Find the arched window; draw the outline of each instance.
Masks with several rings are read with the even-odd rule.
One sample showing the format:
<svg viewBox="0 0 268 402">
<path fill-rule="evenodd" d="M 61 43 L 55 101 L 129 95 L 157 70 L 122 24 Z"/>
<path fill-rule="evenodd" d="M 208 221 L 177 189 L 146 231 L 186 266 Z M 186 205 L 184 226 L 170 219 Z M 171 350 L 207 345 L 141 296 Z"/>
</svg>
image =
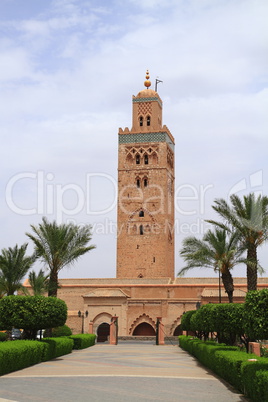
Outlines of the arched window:
<svg viewBox="0 0 268 402">
<path fill-rule="evenodd" d="M 135 225 L 133 225 L 132 229 L 132 233 L 135 234 L 137 234 L 137 226 Z"/>
<path fill-rule="evenodd" d="M 140 233 L 140 235 L 143 235 L 144 231 L 143 233 L 143 225 L 140 225 L 139 229 Z"/>
<path fill-rule="evenodd" d="M 139 119 L 139 125 L 142 126 L 143 126 L 143 116 L 140 116 Z"/>
<path fill-rule="evenodd" d="M 139 217 L 144 217 L 144 211 L 142 209 L 139 213 Z"/>
<path fill-rule="evenodd" d="M 144 182 L 142 183 L 144 183 L 144 187 L 147 187 L 148 186 L 148 182 L 147 178 L 144 178 Z"/>
<path fill-rule="evenodd" d="M 151 118 L 148 114 L 146 121 L 147 121 L 147 126 L 150 126 Z"/>
<path fill-rule="evenodd" d="M 140 179 L 137 179 L 136 184 L 137 184 L 137 188 L 140 188 Z"/>
<path fill-rule="evenodd" d="M 147 166 L 148 162 L 148 156 L 146 153 L 144 156 L 144 162 Z"/>
<path fill-rule="evenodd" d="M 136 164 L 140 164 L 140 156 L 138 153 L 136 156 Z"/>
</svg>

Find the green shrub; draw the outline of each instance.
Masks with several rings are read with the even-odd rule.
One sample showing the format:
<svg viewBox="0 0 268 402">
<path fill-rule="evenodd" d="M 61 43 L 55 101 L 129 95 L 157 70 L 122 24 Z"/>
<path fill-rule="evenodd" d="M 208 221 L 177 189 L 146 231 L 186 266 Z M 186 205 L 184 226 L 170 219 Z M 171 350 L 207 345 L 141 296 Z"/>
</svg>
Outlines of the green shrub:
<svg viewBox="0 0 268 402">
<path fill-rule="evenodd" d="M 83 349 L 94 345 L 95 343 L 96 335 L 94 334 L 79 334 L 77 335 L 73 335 L 69 336 L 74 342 L 73 350 L 74 349 Z"/>
<path fill-rule="evenodd" d="M 212 322 L 211 328 L 213 332 L 217 332 L 217 337 L 219 342 L 223 342 L 229 345 L 235 344 L 237 337 L 243 335 L 245 331 L 244 330 L 243 320 L 244 314 L 244 304 L 228 303 L 224 303 L 222 304 L 214 304 L 213 313 L 211 318 Z"/>
<path fill-rule="evenodd" d="M 242 363 L 241 368 L 241 373 L 243 378 L 244 386 L 244 394 L 248 397 L 253 401 L 259 402 L 260 401 L 268 401 L 268 362 L 266 358 L 262 358 L 257 361 L 246 361 Z"/>
<path fill-rule="evenodd" d="M 245 352 L 239 351 L 237 347 L 233 346 L 228 346 L 214 342 L 205 342 L 198 339 L 184 336 L 179 336 L 179 342 L 180 346 L 198 359 L 203 364 L 239 390 L 243 392 L 249 382 L 250 374 L 247 379 L 242 372 L 242 367 L 248 367 L 248 359 L 253 358 L 257 358 L 258 362 L 262 361 L 262 368 L 267 361 L 265 358 L 260 358 L 253 354 L 249 354 Z M 265 367 L 268 367 L 267 362 Z M 262 379 L 263 383 L 266 380 Z"/>
<path fill-rule="evenodd" d="M 241 372 L 241 366 L 243 362 L 247 362 L 251 358 L 256 358 L 256 355 L 252 354 L 247 354 L 246 352 L 236 351 L 230 351 L 220 350 L 215 353 L 215 363 L 210 368 L 218 374 L 218 375 L 231 384 L 236 388 L 242 392 L 243 392 L 244 388 L 244 381 Z"/>
<path fill-rule="evenodd" d="M 72 335 L 72 331 L 71 330 L 67 325 L 63 325 L 52 329 L 52 333 L 51 337 L 57 337 L 68 336 Z M 46 332 L 45 330 L 44 337 L 46 337 Z"/>
<path fill-rule="evenodd" d="M 48 351 L 48 346 L 38 341 L 33 341 L 25 340 L 27 341 L 17 340 L 18 341 L 6 342 L 2 342 L 0 345 L 0 375 L 2 375 L 18 370 L 25 368 L 43 361 Z"/>
<path fill-rule="evenodd" d="M 180 336 L 179 337 L 179 343 L 180 347 L 187 351 L 191 354 L 195 356 L 195 344 L 199 342 L 200 342 L 199 339 L 196 338 L 183 335 L 182 335 Z"/>
<path fill-rule="evenodd" d="M 0 342 L 6 341 L 8 337 L 7 333 L 4 332 L 0 332 Z"/>
<path fill-rule="evenodd" d="M 247 293 L 245 302 L 244 306 L 245 310 L 245 330 L 247 335 L 251 340 L 255 340 L 268 339 L 268 289 L 263 289 L 259 291 L 251 291 Z"/>
<path fill-rule="evenodd" d="M 52 328 L 65 324 L 67 317 L 67 307 L 65 302 L 55 297 L 33 296 L 19 296 L 9 296 L 3 297 L 0 301 L 0 328 L 11 329 L 12 327 L 24 329 L 25 334 L 29 333 L 29 337 L 35 337 L 36 331 L 43 328 Z"/>
<path fill-rule="evenodd" d="M 190 322 L 192 315 L 196 313 L 196 310 L 191 310 L 184 313 L 181 318 L 181 329 L 187 331 L 192 331 L 191 323 Z"/>
<path fill-rule="evenodd" d="M 57 357 L 67 354 L 71 353 L 71 352 L 73 348 L 74 342 L 72 339 L 65 337 L 60 337 L 56 338 L 43 338 L 40 343 L 46 343 L 50 346 L 45 357 L 45 360 L 50 360 Z"/>
<path fill-rule="evenodd" d="M 215 305 L 213 304 L 206 304 L 196 311 L 196 313 L 192 315 L 190 321 L 190 325 L 193 331 L 197 333 L 199 338 L 202 338 L 207 339 L 209 334 L 209 332 L 213 332 L 213 323 L 212 319 L 214 314 L 214 309 Z"/>
</svg>

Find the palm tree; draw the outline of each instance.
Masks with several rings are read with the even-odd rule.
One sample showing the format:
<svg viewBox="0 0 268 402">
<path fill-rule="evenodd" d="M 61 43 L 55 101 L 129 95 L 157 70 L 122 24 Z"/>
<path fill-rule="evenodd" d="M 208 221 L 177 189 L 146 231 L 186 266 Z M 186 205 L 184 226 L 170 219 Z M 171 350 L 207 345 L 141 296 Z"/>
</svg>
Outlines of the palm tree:
<svg viewBox="0 0 268 402">
<path fill-rule="evenodd" d="M 257 254 L 257 248 L 267 240 L 268 232 L 268 197 L 259 195 L 257 198 L 253 192 L 248 195 L 244 196 L 242 200 L 235 194 L 230 196 L 231 206 L 223 199 L 216 199 L 213 208 L 225 221 L 227 223 L 222 223 L 211 220 L 207 221 L 219 227 L 230 231 L 237 231 L 244 249 L 247 250 L 247 257 L 245 261 L 247 266 L 247 284 L 248 290 L 257 290 L 257 271 L 262 269 L 258 263 Z"/>
<path fill-rule="evenodd" d="M 48 289 L 48 281 L 49 275 L 45 275 L 44 271 L 42 270 L 40 270 L 37 275 L 35 271 L 33 271 L 29 272 L 29 278 L 28 276 L 29 282 L 33 291 L 34 295 L 43 295 Z"/>
<path fill-rule="evenodd" d="M 49 277 L 48 296 L 53 296 L 57 297 L 57 290 L 59 286 L 58 281 L 58 274 L 61 269 L 74 263 L 82 255 L 95 248 L 94 245 L 86 246 L 91 239 L 91 226 L 89 225 L 82 227 L 72 224 L 62 224 L 58 225 L 54 220 L 51 224 L 44 216 L 42 219 L 42 223 L 37 226 L 31 225 L 34 234 L 26 233 L 26 234 L 34 243 L 36 256 L 41 259 L 50 271 Z"/>
<path fill-rule="evenodd" d="M 35 260 L 35 256 L 26 256 L 27 244 L 23 244 L 21 247 L 15 246 L 14 248 L 2 249 L 0 257 L 0 293 L 8 295 L 14 295 L 15 292 L 19 290 L 24 290 L 22 283 L 23 278 L 27 273 L 33 264 Z"/>
<path fill-rule="evenodd" d="M 187 265 L 179 271 L 178 276 L 180 276 L 190 269 L 198 267 L 205 268 L 212 268 L 216 271 L 220 271 L 221 275 L 222 281 L 230 303 L 233 303 L 233 293 L 234 289 L 233 280 L 230 270 L 237 264 L 242 261 L 241 258 L 243 251 L 239 246 L 239 239 L 236 233 L 232 233 L 229 237 L 227 230 L 216 228 L 214 233 L 211 229 L 205 234 L 202 240 L 200 240 L 195 237 L 188 237 L 183 240 L 183 246 L 180 254 L 184 259 Z"/>
</svg>

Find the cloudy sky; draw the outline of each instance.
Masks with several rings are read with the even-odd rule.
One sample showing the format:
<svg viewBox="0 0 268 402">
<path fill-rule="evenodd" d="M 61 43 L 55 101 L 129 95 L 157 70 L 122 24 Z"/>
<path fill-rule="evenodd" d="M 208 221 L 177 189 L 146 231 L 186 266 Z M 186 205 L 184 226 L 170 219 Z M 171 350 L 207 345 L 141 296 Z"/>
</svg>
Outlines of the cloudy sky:
<svg viewBox="0 0 268 402">
<path fill-rule="evenodd" d="M 264 0 L 7 0 L 0 0 L 0 99 L 1 121 L 0 222 L 1 228 L 0 249 L 24 243 L 31 224 L 38 224 L 45 215 L 51 220 L 93 225 L 93 242 L 97 247 L 70 269 L 63 270 L 60 277 L 116 277 L 116 197 L 118 128 L 131 127 L 132 97 L 142 89 L 146 69 L 150 70 L 152 83 L 158 77 L 164 82 L 157 87 L 164 104 L 163 120 L 176 139 L 176 273 L 184 264 L 178 255 L 183 237 L 191 235 L 202 235 L 206 229 L 205 219 L 215 218 L 211 206 L 215 198 L 227 198 L 232 192 L 241 195 L 254 191 L 268 195 L 268 162 L 267 153 L 268 109 L 268 2 Z M 259 251 L 260 262 L 267 268 L 268 248 L 268 244 Z M 193 270 L 189 276 L 207 276 L 216 274 L 209 270 Z M 235 269 L 235 275 L 245 276 L 245 267 Z"/>
</svg>

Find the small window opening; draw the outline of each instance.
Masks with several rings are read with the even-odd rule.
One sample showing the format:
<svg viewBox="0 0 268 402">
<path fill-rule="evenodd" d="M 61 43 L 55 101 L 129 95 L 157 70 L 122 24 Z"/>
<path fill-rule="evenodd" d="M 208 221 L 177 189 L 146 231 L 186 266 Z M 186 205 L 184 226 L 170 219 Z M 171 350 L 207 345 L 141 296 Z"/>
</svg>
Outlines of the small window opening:
<svg viewBox="0 0 268 402">
<path fill-rule="evenodd" d="M 139 249 L 139 245 L 138 244 L 136 248 Z"/>
<path fill-rule="evenodd" d="M 139 217 L 144 217 L 144 211 L 142 209 L 139 213 Z"/>
<path fill-rule="evenodd" d="M 143 235 L 144 234 L 143 229 L 143 225 L 140 225 L 139 229 L 140 233 L 140 235 Z"/>
<path fill-rule="evenodd" d="M 147 126 L 150 126 L 151 118 L 150 116 L 147 116 Z"/>
<path fill-rule="evenodd" d="M 143 118 L 141 115 L 139 118 L 139 125 L 142 126 L 143 126 Z"/>
<path fill-rule="evenodd" d="M 155 262 L 155 257 L 153 257 L 153 262 Z"/>
<path fill-rule="evenodd" d="M 138 275 L 139 278 L 143 278 L 143 275 L 141 274 Z"/>
<path fill-rule="evenodd" d="M 144 163 L 147 164 L 148 164 L 148 156 L 146 153 L 144 156 Z"/>
<path fill-rule="evenodd" d="M 140 179 L 137 179 L 136 184 L 137 184 L 137 188 L 140 188 Z"/>
<path fill-rule="evenodd" d="M 136 164 L 140 164 L 140 156 L 138 153 L 136 156 Z"/>
<path fill-rule="evenodd" d="M 144 179 L 144 187 L 147 187 L 148 185 L 148 180 L 146 179 Z"/>
</svg>

